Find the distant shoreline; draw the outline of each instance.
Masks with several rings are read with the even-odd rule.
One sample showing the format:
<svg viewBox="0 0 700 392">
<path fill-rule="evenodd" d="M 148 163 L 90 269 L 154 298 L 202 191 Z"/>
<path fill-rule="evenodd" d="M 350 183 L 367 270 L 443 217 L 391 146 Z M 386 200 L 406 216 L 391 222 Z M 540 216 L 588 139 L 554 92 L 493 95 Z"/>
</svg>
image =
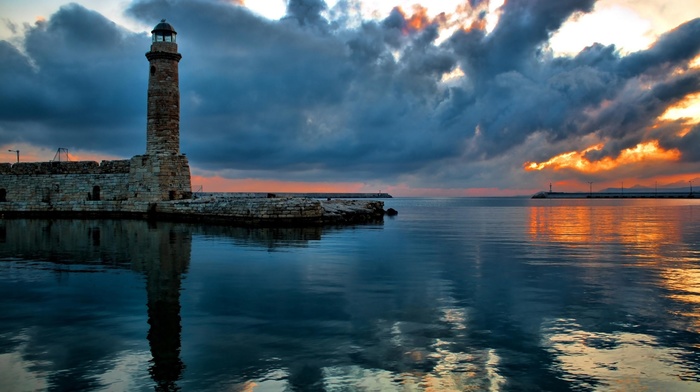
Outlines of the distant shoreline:
<svg viewBox="0 0 700 392">
<path fill-rule="evenodd" d="M 675 191 L 631 191 L 627 192 L 623 191 L 619 192 L 551 192 L 541 191 L 532 196 L 533 199 L 573 199 L 590 198 L 598 199 L 623 198 L 634 198 L 665 199 L 673 198 L 676 199 L 691 199 L 699 197 L 696 193 L 687 191 L 683 192 Z"/>
</svg>

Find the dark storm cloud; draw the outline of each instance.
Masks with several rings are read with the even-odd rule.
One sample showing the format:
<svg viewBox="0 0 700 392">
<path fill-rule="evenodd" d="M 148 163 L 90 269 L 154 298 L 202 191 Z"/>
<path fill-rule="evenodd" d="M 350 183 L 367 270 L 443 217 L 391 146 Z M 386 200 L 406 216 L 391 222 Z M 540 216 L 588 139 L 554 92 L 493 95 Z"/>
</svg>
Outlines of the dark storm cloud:
<svg viewBox="0 0 700 392">
<path fill-rule="evenodd" d="M 144 140 L 143 133 L 145 109 L 144 76 L 139 70 L 144 43 L 148 42 L 145 36 L 132 33 L 119 27 L 99 14 L 74 4 L 64 6 L 46 22 L 39 22 L 25 32 L 25 54 L 5 41 L 0 42 L 0 83 L 3 87 L 0 91 L 0 144 L 23 142 L 50 148 L 69 147 L 99 150 L 115 154 L 133 152 L 133 138 Z"/>
<path fill-rule="evenodd" d="M 683 160 L 693 162 L 700 162 L 700 149 L 697 147 L 700 146 L 700 125 L 695 125 L 689 132 L 682 137 L 674 138 L 669 144 L 669 146 L 678 148 L 682 153 Z"/>
<path fill-rule="evenodd" d="M 513 52 L 516 57 L 511 63 L 504 58 L 490 60 L 500 52 L 482 53 L 486 44 L 496 39 L 479 32 L 469 31 L 455 34 L 448 43 L 462 56 L 475 79 L 473 93 L 462 93 L 455 102 L 461 106 L 448 112 L 452 115 L 458 113 L 463 124 L 478 125 L 481 131 L 475 153 L 488 158 L 499 156 L 536 133 L 544 133 L 548 142 L 572 141 L 566 150 L 555 151 L 545 148 L 531 152 L 531 160 L 545 160 L 558 153 L 582 149 L 580 137 L 592 134 L 612 140 L 603 151 L 590 154 L 617 156 L 621 149 L 632 147 L 643 140 L 656 124 L 657 117 L 688 94 L 700 91 L 695 71 L 677 75 L 670 71 L 687 66 L 687 62 L 699 53 L 700 41 L 690 38 L 700 26 L 700 19 L 695 19 L 666 34 L 650 49 L 623 57 L 611 46 L 593 45 L 572 58 L 552 58 L 538 50 L 537 41 L 528 37 L 545 37 L 544 33 L 525 35 L 524 41 L 530 50 Z M 490 70 L 482 72 L 474 64 L 481 64 Z M 501 64 L 498 72 L 494 72 L 492 65 L 497 62 Z M 563 14 L 557 9 L 553 19 L 558 20 Z M 556 23 L 542 22 L 541 27 L 549 25 L 556 27 Z M 510 47 L 505 39 L 499 46 Z M 582 4 L 584 11 L 590 4 Z M 499 26 L 508 19 L 502 18 Z"/>
<path fill-rule="evenodd" d="M 666 124 L 664 135 L 654 125 L 659 115 L 686 95 L 700 90 L 696 71 L 675 72 L 700 52 L 700 19 L 692 20 L 665 34 L 651 48 L 624 56 L 613 46 L 594 44 L 572 57 L 553 57 L 547 40 L 573 15 L 592 11 L 593 0 L 511 0 L 504 4 L 499 24 L 489 34 L 479 22 L 438 44 L 439 20 L 415 29 L 401 9 L 394 9 L 385 20 L 357 23 L 355 3 L 343 0 L 331 10 L 323 0 L 289 0 L 286 17 L 278 21 L 268 21 L 231 2 L 210 0 L 188 1 L 144 0 L 132 2 L 126 14 L 148 25 L 165 18 L 174 25 L 183 59 L 180 63 L 182 148 L 195 168 L 286 180 L 381 181 L 415 181 L 414 186 L 502 186 L 521 174 L 524 161 L 543 161 L 558 153 L 585 148 L 581 140 L 592 135 L 608 141 L 605 150 L 590 153 L 609 157 L 653 135 L 665 146 L 688 151 L 684 144 L 697 138 L 697 129 L 679 138 L 680 122 Z M 73 4 L 27 31 L 25 53 L 6 42 L 0 42 L 0 78 L 4 87 L 0 93 L 0 142 L 26 141 L 43 146 L 72 143 L 78 147 L 129 155 L 143 153 L 147 62 L 143 56 L 151 43 L 146 35 L 127 32 L 100 15 Z M 442 76 L 459 68 L 465 77 L 443 83 Z M 464 5 L 478 15 L 487 3 L 472 0 Z M 697 154 L 689 152 L 683 158 L 693 160 Z"/>
<path fill-rule="evenodd" d="M 476 63 L 475 72 L 481 76 L 491 77 L 509 71 L 525 69 L 529 66 L 537 66 L 533 62 L 537 61 L 540 53 L 540 48 L 559 27 L 575 12 L 586 12 L 591 10 L 595 0 L 561 0 L 557 1 L 543 0 L 531 0 L 527 1 L 507 1 L 504 6 L 503 13 L 499 22 L 491 34 L 480 41 L 474 52 L 468 53 L 469 57 L 465 61 L 472 61 Z"/>
<path fill-rule="evenodd" d="M 344 173 L 353 178 L 382 175 L 383 166 L 397 172 L 417 166 L 430 155 L 437 158 L 442 152 L 430 147 L 430 133 L 436 133 L 425 111 L 436 104 L 434 95 L 441 73 L 451 69 L 455 63 L 450 54 L 431 47 L 432 56 L 422 56 L 419 50 L 436 37 L 433 31 L 421 33 L 415 40 L 416 50 L 407 50 L 404 57 L 417 59 L 405 65 L 396 62 L 390 50 L 411 39 L 403 35 L 402 25 L 388 26 L 381 22 L 366 23 L 356 31 L 339 30 L 327 35 L 297 18 L 286 18 L 280 23 L 263 21 L 244 9 L 216 3 L 184 3 L 161 8 L 146 2 L 135 4 L 129 12 L 141 20 L 152 20 L 162 15 L 190 15 L 178 21 L 179 43 L 185 57 L 181 61 L 183 109 L 183 143 L 189 156 L 211 168 L 259 169 L 266 167 L 284 171 L 329 170 L 325 174 L 329 179 Z M 200 64 L 195 72 L 188 71 L 186 65 L 191 60 Z M 200 102 L 198 106 L 188 105 L 188 98 Z M 196 129 L 189 137 L 184 129 Z M 306 12 L 304 20 L 315 19 Z M 300 7 L 318 11 L 319 7 Z"/>
<path fill-rule="evenodd" d="M 675 29 L 661 36 L 657 41 L 650 49 L 632 54 L 621 60 L 621 73 L 628 75 L 636 75 L 650 71 L 665 72 L 692 58 L 698 54 L 698 38 L 700 35 L 700 18 L 696 18 L 679 26 Z"/>
<path fill-rule="evenodd" d="M 287 18 L 295 19 L 300 25 L 326 25 L 327 23 L 321 14 L 324 11 L 328 8 L 323 0 L 289 0 L 287 7 Z"/>
</svg>

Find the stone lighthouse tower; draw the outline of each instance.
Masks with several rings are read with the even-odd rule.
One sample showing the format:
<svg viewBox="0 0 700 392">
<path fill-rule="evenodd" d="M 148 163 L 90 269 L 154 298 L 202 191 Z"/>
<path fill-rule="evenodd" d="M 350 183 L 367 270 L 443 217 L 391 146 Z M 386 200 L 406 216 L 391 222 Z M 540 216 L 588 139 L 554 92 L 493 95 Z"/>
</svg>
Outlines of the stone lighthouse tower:
<svg viewBox="0 0 700 392">
<path fill-rule="evenodd" d="M 134 200 L 152 201 L 186 199 L 191 197 L 190 171 L 187 157 L 180 153 L 179 130 L 180 104 L 178 65 L 182 57 L 178 50 L 176 40 L 176 32 L 172 26 L 163 19 L 152 31 L 152 45 L 146 56 L 149 62 L 149 74 L 147 108 L 147 136 L 146 155 L 134 156 L 131 160 L 129 194 Z"/>
<path fill-rule="evenodd" d="M 179 106 L 180 102 L 178 64 L 182 56 L 177 52 L 176 33 L 170 24 L 163 20 L 152 30 L 152 40 L 151 51 L 146 54 L 150 67 L 148 89 L 147 136 L 147 154 L 166 154 L 175 155 L 179 154 Z"/>
</svg>

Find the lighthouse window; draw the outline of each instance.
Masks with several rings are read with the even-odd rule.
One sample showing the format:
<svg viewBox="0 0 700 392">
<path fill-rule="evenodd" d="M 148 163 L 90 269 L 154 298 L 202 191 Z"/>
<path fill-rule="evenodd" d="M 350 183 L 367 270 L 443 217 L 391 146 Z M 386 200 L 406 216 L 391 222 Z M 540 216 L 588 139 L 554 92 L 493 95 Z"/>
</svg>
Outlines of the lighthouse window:
<svg viewBox="0 0 700 392">
<path fill-rule="evenodd" d="M 156 67 L 155 66 L 151 66 L 150 69 L 150 74 L 153 75 L 154 75 L 156 71 Z"/>
</svg>

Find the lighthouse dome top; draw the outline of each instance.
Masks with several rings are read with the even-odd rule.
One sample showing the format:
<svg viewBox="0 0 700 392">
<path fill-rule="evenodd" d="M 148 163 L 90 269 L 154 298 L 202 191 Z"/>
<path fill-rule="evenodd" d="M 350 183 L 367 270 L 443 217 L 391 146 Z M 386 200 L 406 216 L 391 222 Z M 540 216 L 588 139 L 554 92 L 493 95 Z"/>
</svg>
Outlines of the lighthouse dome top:
<svg viewBox="0 0 700 392">
<path fill-rule="evenodd" d="M 157 24 L 151 32 L 152 36 L 153 42 L 176 42 L 175 38 L 177 33 L 169 22 L 168 24 L 165 19 L 162 19 L 160 23 Z"/>
</svg>

